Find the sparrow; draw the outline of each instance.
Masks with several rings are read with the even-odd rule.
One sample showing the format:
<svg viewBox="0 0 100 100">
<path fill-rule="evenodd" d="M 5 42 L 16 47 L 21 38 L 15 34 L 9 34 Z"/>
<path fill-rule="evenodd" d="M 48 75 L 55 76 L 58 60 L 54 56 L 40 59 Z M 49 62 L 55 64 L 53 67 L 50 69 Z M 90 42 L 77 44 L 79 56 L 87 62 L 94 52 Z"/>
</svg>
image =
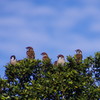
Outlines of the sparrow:
<svg viewBox="0 0 100 100">
<path fill-rule="evenodd" d="M 54 64 L 54 66 L 57 66 L 57 61 L 55 61 Z"/>
<path fill-rule="evenodd" d="M 30 47 L 26 47 L 27 51 L 26 52 L 27 58 L 31 59 L 35 59 L 35 53 L 32 47 L 28 46 Z"/>
<path fill-rule="evenodd" d="M 42 56 L 42 61 L 49 61 L 50 62 L 51 61 L 50 58 L 49 58 L 47 53 L 46 52 L 42 52 L 41 54 L 43 57 Z"/>
<path fill-rule="evenodd" d="M 13 54 L 10 58 L 10 64 L 15 65 L 16 65 L 17 61 L 15 54 L 14 56 Z"/>
<path fill-rule="evenodd" d="M 82 61 L 82 57 L 83 59 L 82 53 L 83 52 L 79 49 L 74 50 L 76 51 L 75 59 L 77 63 L 83 62 Z"/>
<path fill-rule="evenodd" d="M 57 63 L 57 65 L 62 65 L 63 67 L 65 63 L 65 59 L 63 55 L 61 54 L 60 54 L 56 57 L 58 58 Z"/>
</svg>

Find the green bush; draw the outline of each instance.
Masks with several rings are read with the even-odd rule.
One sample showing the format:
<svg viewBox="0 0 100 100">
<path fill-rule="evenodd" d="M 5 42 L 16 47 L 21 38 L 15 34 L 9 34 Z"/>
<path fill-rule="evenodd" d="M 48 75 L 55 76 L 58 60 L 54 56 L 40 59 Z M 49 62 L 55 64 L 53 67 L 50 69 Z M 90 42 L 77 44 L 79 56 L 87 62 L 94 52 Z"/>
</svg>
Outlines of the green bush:
<svg viewBox="0 0 100 100">
<path fill-rule="evenodd" d="M 99 83 L 100 79 L 100 53 L 98 52 L 97 51 L 94 58 L 90 57 L 88 57 L 81 62 L 83 63 L 77 64 L 76 62 L 74 58 L 75 57 L 67 56 L 67 61 L 65 64 L 65 66 L 60 66 L 62 65 L 55 66 L 49 62 L 44 62 L 40 60 L 30 59 L 24 59 L 18 63 L 14 66 L 10 64 L 9 64 L 5 66 L 6 70 L 5 71 L 6 79 L 0 79 L 0 100 L 99 100 L 100 96 L 100 88 L 95 82 L 95 81 Z"/>
</svg>

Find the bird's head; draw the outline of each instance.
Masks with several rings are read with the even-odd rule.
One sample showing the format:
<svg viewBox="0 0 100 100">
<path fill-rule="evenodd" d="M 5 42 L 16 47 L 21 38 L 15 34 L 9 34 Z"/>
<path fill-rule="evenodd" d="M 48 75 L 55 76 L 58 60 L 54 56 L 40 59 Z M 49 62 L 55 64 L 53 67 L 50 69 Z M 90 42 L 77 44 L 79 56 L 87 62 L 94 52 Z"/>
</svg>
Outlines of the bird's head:
<svg viewBox="0 0 100 100">
<path fill-rule="evenodd" d="M 55 60 L 54 65 L 57 65 L 57 61 L 56 62 Z"/>
<path fill-rule="evenodd" d="M 15 60 L 16 58 L 15 54 L 14 56 L 13 54 L 10 58 L 10 59 Z"/>
<path fill-rule="evenodd" d="M 33 48 L 31 46 L 29 46 L 27 47 L 25 48 L 29 50 L 31 49 L 33 50 Z"/>
<path fill-rule="evenodd" d="M 48 56 L 46 52 L 42 52 L 41 55 L 44 56 Z"/>
<path fill-rule="evenodd" d="M 75 50 L 77 54 L 82 54 L 82 51 L 79 49 L 77 49 Z"/>
<path fill-rule="evenodd" d="M 61 58 L 61 59 L 65 57 L 61 54 L 60 53 L 57 57 L 58 59 Z"/>
</svg>

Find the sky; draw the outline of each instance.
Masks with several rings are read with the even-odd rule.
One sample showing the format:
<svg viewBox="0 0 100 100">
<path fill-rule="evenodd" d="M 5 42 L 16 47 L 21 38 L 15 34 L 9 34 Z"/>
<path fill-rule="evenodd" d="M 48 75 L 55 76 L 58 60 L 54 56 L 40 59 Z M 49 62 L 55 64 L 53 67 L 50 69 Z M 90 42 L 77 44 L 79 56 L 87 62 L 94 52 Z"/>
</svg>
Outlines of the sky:
<svg viewBox="0 0 100 100">
<path fill-rule="evenodd" d="M 32 46 L 34 49 L 36 55 L 36 59 L 40 59 L 43 57 L 40 55 L 42 52 L 46 52 L 52 60 L 53 63 L 57 59 L 57 55 L 62 53 L 65 57 L 69 55 L 73 56 L 75 54 L 75 50 L 77 49 L 81 49 L 83 53 L 83 57 L 85 58 L 88 56 L 94 56 L 94 52 L 100 51 L 100 4 L 100 0 L 0 0 L 0 68 L 0 77 L 4 77 L 5 75 L 5 68 L 4 66 L 8 64 L 10 60 L 10 55 L 15 55 L 18 60 L 25 58 L 26 58 L 26 49 L 24 49 L 28 46 Z"/>
</svg>

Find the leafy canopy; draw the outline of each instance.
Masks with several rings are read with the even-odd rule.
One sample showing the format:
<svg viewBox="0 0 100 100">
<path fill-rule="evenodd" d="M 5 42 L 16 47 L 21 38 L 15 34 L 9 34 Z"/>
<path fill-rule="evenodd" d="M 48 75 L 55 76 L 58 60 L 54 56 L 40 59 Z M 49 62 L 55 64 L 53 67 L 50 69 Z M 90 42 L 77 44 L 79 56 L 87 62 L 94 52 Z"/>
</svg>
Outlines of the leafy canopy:
<svg viewBox="0 0 100 100">
<path fill-rule="evenodd" d="M 83 63 L 77 64 L 74 57 L 68 56 L 66 57 L 67 61 L 65 64 L 65 66 L 60 66 L 62 65 L 55 66 L 49 62 L 48 61 L 44 62 L 40 60 L 30 59 L 24 59 L 18 63 L 14 66 L 10 64 L 8 64 L 4 67 L 6 68 L 5 72 L 6 78 L 4 79 L 0 79 L 0 100 L 99 100 L 100 96 L 100 87 L 96 84 L 98 83 L 99 85 L 100 79 L 100 52 L 95 53 L 95 57 L 88 57 L 81 62 Z"/>
</svg>

